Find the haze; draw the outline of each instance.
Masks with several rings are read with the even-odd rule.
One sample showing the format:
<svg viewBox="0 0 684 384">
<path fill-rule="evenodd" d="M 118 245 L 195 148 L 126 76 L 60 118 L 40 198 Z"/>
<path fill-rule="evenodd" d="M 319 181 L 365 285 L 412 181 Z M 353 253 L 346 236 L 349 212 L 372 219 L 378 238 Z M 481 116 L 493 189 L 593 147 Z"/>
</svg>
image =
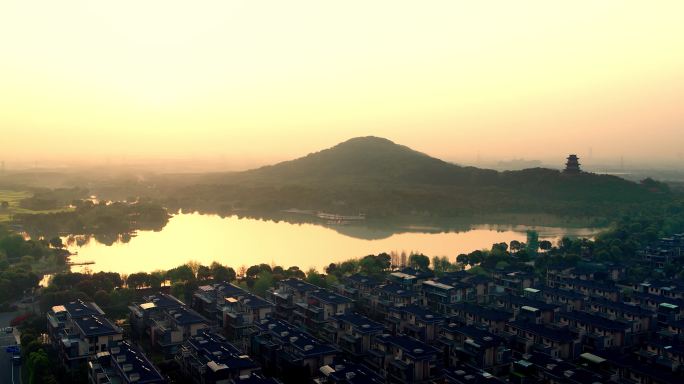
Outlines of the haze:
<svg viewBox="0 0 684 384">
<path fill-rule="evenodd" d="M 22 162 L 99 164 L 106 161 L 127 162 L 180 158 L 241 168 L 299 156 L 356 136 L 378 135 L 438 157 L 471 163 L 477 158 L 512 158 L 561 159 L 570 152 L 610 159 L 625 157 L 637 161 L 682 164 L 684 149 L 684 2 L 678 0 L 653 2 L 599 1 L 552 2 L 548 1 L 204 1 L 33 2 L 5 0 L 0 7 L 0 158 L 9 164 Z"/>
</svg>

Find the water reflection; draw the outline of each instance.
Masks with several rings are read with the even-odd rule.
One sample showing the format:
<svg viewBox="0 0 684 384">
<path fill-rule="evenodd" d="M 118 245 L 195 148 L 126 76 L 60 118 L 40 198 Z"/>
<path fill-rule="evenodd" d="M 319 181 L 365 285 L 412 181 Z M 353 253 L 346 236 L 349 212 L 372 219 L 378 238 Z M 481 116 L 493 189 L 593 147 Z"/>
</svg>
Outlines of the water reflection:
<svg viewBox="0 0 684 384">
<path fill-rule="evenodd" d="M 223 218 L 215 215 L 179 214 L 172 217 L 162 231 L 140 231 L 132 238 L 120 238 L 104 244 L 97 238 L 76 236 L 64 238 L 69 250 L 79 254 L 72 257 L 71 261 L 76 263 L 94 261 L 89 267 L 93 271 L 114 271 L 122 273 L 168 269 L 192 260 L 208 265 L 214 260 L 236 268 L 260 263 L 275 264 L 287 267 L 296 265 L 304 269 L 314 266 L 320 270 L 330 263 L 377 253 L 394 251 L 401 252 L 419 251 L 430 256 L 448 256 L 453 260 L 457 254 L 490 247 L 494 242 L 526 241 L 526 226 L 477 226 L 467 231 L 419 228 L 390 228 L 374 227 L 368 224 L 330 228 L 312 224 L 230 217 Z M 590 229 L 573 229 L 553 227 L 536 227 L 541 239 L 556 240 L 565 235 L 576 236 L 590 236 L 598 231 Z"/>
</svg>

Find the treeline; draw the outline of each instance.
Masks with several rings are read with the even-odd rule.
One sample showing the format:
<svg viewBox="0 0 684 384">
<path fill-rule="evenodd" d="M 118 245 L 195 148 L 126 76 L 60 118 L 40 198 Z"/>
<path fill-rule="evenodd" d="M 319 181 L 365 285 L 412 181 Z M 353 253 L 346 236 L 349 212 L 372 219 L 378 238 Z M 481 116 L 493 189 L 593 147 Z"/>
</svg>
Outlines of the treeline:
<svg viewBox="0 0 684 384">
<path fill-rule="evenodd" d="M 83 235 L 93 235 L 106 244 L 110 244 L 119 238 L 119 235 L 129 234 L 137 230 L 161 230 L 167 223 L 170 217 L 167 211 L 159 205 L 149 202 L 138 202 L 134 203 L 118 202 L 111 203 L 103 202 L 95 204 L 89 200 L 82 200 L 77 202 L 75 210 L 71 211 L 43 214 L 21 214 L 15 215 L 15 222 L 21 225 L 34 238 L 43 237 L 48 238 L 64 234 Z"/>
<path fill-rule="evenodd" d="M 12 233 L 4 227 L 0 226 L 0 305 L 7 307 L 14 301 L 21 299 L 24 292 L 38 286 L 44 271 L 54 272 L 65 268 L 68 253 L 59 247 L 56 240 L 49 241 L 43 240 L 25 240 L 22 236 Z"/>
<path fill-rule="evenodd" d="M 357 183 L 346 185 L 332 185 L 328 183 L 320 185 L 250 185 L 236 184 L 183 187 L 160 197 L 162 204 L 175 210 L 196 211 L 207 213 L 228 214 L 238 212 L 274 212 L 295 207 L 300 209 L 329 211 L 351 214 L 362 212 L 375 219 L 409 216 L 428 217 L 466 217 L 480 214 L 539 213 L 594 220 L 596 225 L 605 225 L 614 216 L 652 202 L 666 202 L 671 194 L 637 185 L 623 185 L 613 180 L 602 182 L 601 176 L 586 177 L 578 175 L 575 182 L 569 183 L 556 182 L 551 178 L 545 182 L 541 179 L 530 176 L 529 184 L 525 183 L 526 176 L 518 175 L 522 180 L 516 180 L 511 176 L 508 184 L 484 187 L 465 185 L 454 186 L 414 185 L 392 185 L 369 183 Z"/>
<path fill-rule="evenodd" d="M 88 196 L 88 190 L 84 188 L 75 187 L 73 188 L 41 189 L 33 189 L 33 196 L 21 200 L 19 204 L 22 208 L 39 211 L 42 210 L 50 210 L 63 208 L 75 201 L 78 201 Z"/>
<path fill-rule="evenodd" d="M 455 171 L 438 168 L 431 177 L 431 167 L 426 167 L 420 175 L 393 180 L 392 175 L 400 171 L 393 169 L 384 174 L 376 173 L 363 177 L 348 173 L 324 173 L 319 177 L 300 177 L 284 178 L 267 174 L 258 178 L 245 175 L 226 176 L 224 180 L 215 180 L 210 184 L 186 185 L 168 180 L 158 191 L 158 197 L 164 205 L 175 210 L 179 209 L 209 213 L 228 214 L 234 212 L 274 212 L 295 207 L 300 209 L 329 211 L 352 214 L 363 212 L 373 218 L 390 218 L 410 215 L 429 217 L 460 217 L 481 214 L 526 213 L 543 213 L 566 217 L 606 219 L 651 202 L 668 202 L 672 194 L 667 185 L 650 179 L 635 183 L 614 176 L 591 174 L 567 175 L 555 170 L 537 168 L 512 172 L 477 171 L 465 172 L 466 168 Z"/>
<path fill-rule="evenodd" d="M 629 282 L 638 282 L 648 278 L 679 278 L 684 277 L 684 265 L 681 260 L 677 260 L 673 263 L 668 265 L 662 270 L 654 270 L 650 265 L 644 264 L 639 251 L 655 243 L 661 238 L 684 232 L 684 198 L 678 197 L 670 203 L 657 205 L 648 209 L 637 210 L 618 218 L 612 228 L 598 235 L 594 240 L 584 239 L 563 239 L 556 250 L 550 253 L 550 257 L 574 261 L 583 260 L 599 262 L 612 262 L 624 265 L 627 269 L 626 277 Z"/>
</svg>

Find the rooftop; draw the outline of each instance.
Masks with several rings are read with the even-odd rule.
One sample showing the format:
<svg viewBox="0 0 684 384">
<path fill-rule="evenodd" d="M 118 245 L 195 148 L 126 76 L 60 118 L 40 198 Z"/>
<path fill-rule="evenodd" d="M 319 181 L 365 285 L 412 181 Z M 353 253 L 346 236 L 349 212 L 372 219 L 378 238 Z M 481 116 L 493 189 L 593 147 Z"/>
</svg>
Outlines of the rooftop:
<svg viewBox="0 0 684 384">
<path fill-rule="evenodd" d="M 445 290 L 449 290 L 454 289 L 454 286 L 443 283 L 438 282 L 436 281 L 428 280 L 423 282 L 423 285 L 438 289 Z"/>
<path fill-rule="evenodd" d="M 380 290 L 384 293 L 389 295 L 405 297 L 410 297 L 416 295 L 416 292 L 412 291 L 413 290 L 408 290 L 404 287 L 395 283 L 391 283 L 380 286 Z"/>
<path fill-rule="evenodd" d="M 298 291 L 311 291 L 321 289 L 317 286 L 309 283 L 300 279 L 288 278 L 289 279 L 282 280 L 278 283 Z"/>
<path fill-rule="evenodd" d="M 146 303 L 150 303 L 155 305 L 146 307 L 150 308 L 155 308 L 164 309 L 184 306 L 185 304 L 178 299 L 171 295 L 163 293 L 157 293 L 144 297 Z M 140 304 L 141 308 L 146 304 Z"/>
<path fill-rule="evenodd" d="M 240 350 L 230 343 L 222 336 L 207 330 L 201 330 L 196 336 L 190 337 L 185 345 L 189 348 L 207 364 L 213 362 L 214 371 L 222 369 L 234 369 L 239 370 L 259 367 L 250 357 L 241 353 Z"/>
<path fill-rule="evenodd" d="M 355 313 L 348 314 L 338 315 L 333 318 L 338 321 L 351 324 L 355 327 L 361 332 L 376 332 L 381 331 L 385 328 L 383 325 L 368 318 L 362 315 Z"/>
<path fill-rule="evenodd" d="M 163 376 L 145 355 L 135 347 L 126 341 L 122 341 L 115 346 L 109 348 L 112 363 L 120 376 L 125 377 L 132 381 L 142 384 L 164 382 Z M 138 375 L 138 380 L 129 379 L 136 374 Z"/>
<path fill-rule="evenodd" d="M 420 359 L 429 358 L 439 353 L 439 350 L 414 338 L 404 335 L 394 335 L 384 334 L 376 337 L 376 341 L 380 343 L 393 345 L 403 350 L 403 353 L 413 357 L 416 359 Z"/>
<path fill-rule="evenodd" d="M 373 277 L 356 273 L 358 274 L 354 274 L 347 277 L 346 280 L 357 283 L 373 285 L 377 285 L 381 283 L 379 280 Z"/>
<path fill-rule="evenodd" d="M 513 327 L 539 336 L 548 339 L 559 342 L 572 342 L 575 338 L 573 334 L 567 329 L 550 328 L 543 325 L 524 321 L 516 321 L 508 323 Z"/>
<path fill-rule="evenodd" d="M 472 314 L 487 320 L 498 321 L 505 321 L 510 319 L 514 316 L 509 312 L 491 308 L 484 307 L 476 304 L 468 303 L 457 303 L 450 306 L 453 310 L 462 311 L 466 313 Z"/>
<path fill-rule="evenodd" d="M 318 289 L 309 293 L 309 297 L 317 299 L 322 302 L 326 303 L 339 304 L 343 304 L 352 303 L 353 300 L 345 296 L 340 295 L 331 291 L 324 289 Z"/>
<path fill-rule="evenodd" d="M 468 365 L 460 364 L 459 365 L 443 370 L 444 380 L 445 384 L 450 384 L 454 383 L 459 384 L 502 384 L 506 382 L 484 371 Z"/>
<path fill-rule="evenodd" d="M 250 376 L 245 377 L 241 377 L 233 379 L 236 384 L 280 384 L 280 381 L 273 378 L 266 377 L 259 373 L 252 372 Z"/>
<path fill-rule="evenodd" d="M 621 331 L 629 328 L 628 324 L 618 321 L 613 320 L 600 316 L 583 312 L 577 311 L 570 312 L 563 312 L 559 314 L 561 318 L 572 319 L 581 322 L 585 324 L 589 324 L 595 327 L 607 330 Z"/>
<path fill-rule="evenodd" d="M 578 286 L 610 292 L 620 292 L 619 288 L 613 285 L 591 280 L 571 279 L 566 281 L 567 283 Z"/>
<path fill-rule="evenodd" d="M 293 347 L 299 355 L 308 356 L 326 354 L 332 354 L 337 352 L 336 348 L 318 339 L 307 333 L 300 330 L 289 323 L 281 320 L 273 319 L 265 319 L 257 324 L 261 331 L 269 335 L 274 339 L 278 340 L 282 344 L 287 344 Z"/>
<path fill-rule="evenodd" d="M 386 382 L 375 372 L 362 365 L 352 363 L 347 361 L 339 360 L 334 360 L 332 364 L 321 367 L 320 372 L 325 376 L 331 379 L 336 383 L 353 384 L 382 384 Z"/>
<path fill-rule="evenodd" d="M 603 298 L 592 298 L 590 303 L 603 307 L 608 308 L 629 314 L 635 316 L 649 316 L 654 315 L 654 312 L 648 309 L 643 308 L 636 305 L 620 302 L 616 302 Z"/>
<path fill-rule="evenodd" d="M 508 296 L 502 299 L 510 303 L 522 306 L 533 307 L 542 310 L 542 311 L 547 310 L 554 310 L 560 307 L 554 304 L 549 304 L 543 301 L 536 300 L 525 297 L 512 295 L 508 295 Z"/>
<path fill-rule="evenodd" d="M 439 314 L 429 310 L 424 307 L 416 305 L 408 305 L 406 306 L 389 308 L 391 312 L 400 312 L 411 314 L 419 319 L 424 322 L 430 323 L 434 323 L 444 321 L 445 317 Z"/>
<path fill-rule="evenodd" d="M 104 315 L 104 311 L 102 311 L 96 303 L 92 302 L 85 302 L 79 299 L 79 300 L 72 301 L 62 305 L 52 307 L 53 313 L 66 312 L 72 317 L 92 315 Z"/>
<path fill-rule="evenodd" d="M 82 334 L 86 337 L 102 336 L 119 334 L 123 333 L 123 330 L 110 322 L 107 318 L 97 315 L 86 315 L 88 316 L 73 317 L 72 319 Z"/>
<path fill-rule="evenodd" d="M 504 343 L 504 339 L 486 330 L 473 325 L 462 326 L 456 323 L 450 323 L 443 327 L 443 329 L 449 332 L 457 334 L 461 334 L 474 341 L 479 345 L 487 347 L 490 346 L 496 346 Z"/>
<path fill-rule="evenodd" d="M 168 315 L 172 317 L 177 324 L 182 325 L 186 325 L 202 323 L 208 323 L 207 319 L 206 319 L 195 311 L 183 306 L 175 308 L 167 310 Z"/>
</svg>

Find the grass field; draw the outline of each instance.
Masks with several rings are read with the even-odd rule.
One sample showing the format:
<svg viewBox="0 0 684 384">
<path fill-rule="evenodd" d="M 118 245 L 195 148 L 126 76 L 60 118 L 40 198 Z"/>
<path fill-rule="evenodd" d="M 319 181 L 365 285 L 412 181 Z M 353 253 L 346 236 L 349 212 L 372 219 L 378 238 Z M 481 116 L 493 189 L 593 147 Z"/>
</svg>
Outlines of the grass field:
<svg viewBox="0 0 684 384">
<path fill-rule="evenodd" d="M 6 200 L 9 204 L 9 208 L 5 209 L 0 208 L 0 223 L 7 222 L 11 220 L 12 215 L 17 214 L 26 214 L 47 213 L 58 212 L 68 210 L 68 208 L 52 210 L 37 211 L 23 208 L 20 207 L 20 200 L 33 196 L 31 192 L 26 191 L 4 190 L 0 189 L 0 203 Z"/>
</svg>

